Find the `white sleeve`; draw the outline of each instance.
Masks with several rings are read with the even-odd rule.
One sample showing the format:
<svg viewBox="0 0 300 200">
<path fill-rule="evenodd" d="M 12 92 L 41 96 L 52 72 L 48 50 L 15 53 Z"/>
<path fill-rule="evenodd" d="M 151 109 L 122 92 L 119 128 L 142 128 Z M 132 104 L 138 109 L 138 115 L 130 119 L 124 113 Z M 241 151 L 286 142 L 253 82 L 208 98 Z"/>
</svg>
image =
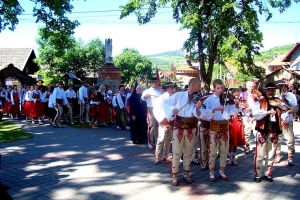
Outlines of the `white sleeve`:
<svg viewBox="0 0 300 200">
<path fill-rule="evenodd" d="M 252 113 L 253 117 L 257 120 L 261 120 L 263 118 L 267 115 L 267 111 L 263 109 L 260 109 L 260 105 L 258 101 L 253 104 Z"/>
<path fill-rule="evenodd" d="M 120 108 L 123 109 L 125 106 L 122 100 L 121 95 L 119 92 L 117 95 L 117 101 L 119 102 L 117 102 Z"/>
</svg>

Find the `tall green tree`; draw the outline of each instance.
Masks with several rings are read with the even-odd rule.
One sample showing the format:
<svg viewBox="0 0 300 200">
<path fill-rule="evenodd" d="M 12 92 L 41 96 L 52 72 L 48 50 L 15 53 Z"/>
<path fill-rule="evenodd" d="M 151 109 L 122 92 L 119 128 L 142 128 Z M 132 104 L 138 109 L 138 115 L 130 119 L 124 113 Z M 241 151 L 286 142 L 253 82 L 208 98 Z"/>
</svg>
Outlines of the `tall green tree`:
<svg viewBox="0 0 300 200">
<path fill-rule="evenodd" d="M 27 0 L 34 3 L 33 12 L 33 17 L 36 18 L 36 23 L 40 22 L 45 25 L 45 34 L 48 34 L 48 36 L 57 31 L 64 32 L 69 35 L 73 34 L 74 30 L 80 23 L 76 20 L 72 21 L 68 19 L 65 15 L 71 13 L 73 8 L 71 1 L 73 0 Z M 19 22 L 18 17 L 23 14 L 24 10 L 18 0 L 2 0 L 0 3 L 0 32 L 7 28 L 12 31 L 15 30 L 16 26 Z M 25 3 L 24 1 L 21 2 Z"/>
<path fill-rule="evenodd" d="M 151 77 L 153 76 L 152 65 L 151 61 L 146 57 L 141 55 L 138 51 L 134 49 L 127 48 L 123 50 L 121 54 L 117 55 L 114 59 L 114 65 L 121 69 L 122 70 L 121 79 L 122 83 L 127 83 L 125 84 L 132 83 L 139 80 L 139 78 L 146 77 Z"/>
<path fill-rule="evenodd" d="M 105 62 L 105 44 L 98 38 L 92 40 L 86 45 L 86 49 L 87 53 L 86 53 L 89 65 L 90 72 L 89 70 L 89 72 L 93 74 L 93 78 L 96 78 L 97 76 L 97 69 L 102 66 Z"/>
<path fill-rule="evenodd" d="M 96 69 L 104 64 L 105 56 L 105 48 L 103 42 L 97 38 L 90 41 L 86 43 L 79 39 L 78 41 L 72 36 L 66 37 L 66 40 L 62 41 L 62 38 L 60 34 L 55 34 L 45 39 L 42 30 L 38 34 L 43 36 L 37 38 L 37 42 L 39 46 L 38 50 L 39 52 L 39 57 L 35 60 L 47 73 L 45 74 L 46 78 L 56 80 L 61 77 L 66 73 L 70 72 L 74 73 L 77 77 L 82 79 L 86 79 L 86 77 L 91 75 L 96 78 Z M 61 48 L 60 42 L 62 42 L 65 44 L 65 48 Z"/>
<path fill-rule="evenodd" d="M 277 8 L 282 12 L 291 5 L 291 0 L 221 0 L 152 0 L 147 1 L 143 0 L 129 0 L 127 4 L 121 7 L 122 10 L 120 18 L 123 18 L 133 13 L 137 16 L 137 20 L 139 24 L 147 24 L 156 14 L 158 8 L 171 4 L 173 16 L 177 23 L 181 23 L 181 28 L 190 30 L 190 37 L 184 42 L 183 47 L 189 54 L 190 60 L 197 60 L 200 64 L 200 75 L 201 79 L 206 86 L 209 86 L 212 80 L 212 75 L 215 62 L 222 64 L 229 62 L 234 64 L 241 71 L 250 75 L 254 73 L 253 54 L 259 54 L 259 50 L 262 45 L 263 36 L 259 30 L 258 21 L 258 13 L 266 15 L 266 21 L 271 18 L 272 14 L 267 7 L 272 7 Z M 293 0 L 297 2 L 300 0 Z"/>
</svg>

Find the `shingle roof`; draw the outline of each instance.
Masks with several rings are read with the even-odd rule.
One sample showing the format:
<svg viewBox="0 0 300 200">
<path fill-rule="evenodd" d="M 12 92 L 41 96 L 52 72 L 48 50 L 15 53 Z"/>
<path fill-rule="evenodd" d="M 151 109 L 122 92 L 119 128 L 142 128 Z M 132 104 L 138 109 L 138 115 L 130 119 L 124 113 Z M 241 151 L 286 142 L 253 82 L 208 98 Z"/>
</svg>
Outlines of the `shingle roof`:
<svg viewBox="0 0 300 200">
<path fill-rule="evenodd" d="M 278 55 L 274 58 L 270 60 L 267 64 L 269 66 L 280 66 L 285 64 L 287 63 L 283 62 L 282 61 L 285 56 L 285 54 L 280 54 Z"/>
<path fill-rule="evenodd" d="M 0 66 L 6 66 L 10 64 L 13 64 L 14 66 L 22 71 L 23 71 L 27 61 L 33 50 L 32 48 L 0 48 Z"/>
<path fill-rule="evenodd" d="M 299 47 L 300 49 L 300 42 L 298 43 L 296 43 L 294 47 L 290 50 L 290 52 L 286 54 L 286 55 L 282 60 L 282 62 L 290 62 L 290 59 L 292 55 L 296 52 Z"/>
</svg>

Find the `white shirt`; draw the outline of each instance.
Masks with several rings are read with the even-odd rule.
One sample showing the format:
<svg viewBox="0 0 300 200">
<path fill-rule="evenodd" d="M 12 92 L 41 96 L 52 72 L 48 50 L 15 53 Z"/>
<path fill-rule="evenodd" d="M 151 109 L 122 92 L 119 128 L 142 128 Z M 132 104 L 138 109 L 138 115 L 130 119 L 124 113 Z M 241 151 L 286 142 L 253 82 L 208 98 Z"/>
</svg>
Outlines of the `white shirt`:
<svg viewBox="0 0 300 200">
<path fill-rule="evenodd" d="M 71 90 L 69 89 L 65 91 L 65 94 L 66 98 L 76 98 L 76 94 L 74 90 Z"/>
<path fill-rule="evenodd" d="M 66 97 L 65 93 L 64 92 L 63 88 L 57 87 L 56 87 L 53 92 L 52 95 L 53 93 L 53 103 L 55 107 L 56 105 L 56 99 L 62 99 L 63 101 L 63 103 L 64 105 L 68 103 Z"/>
<path fill-rule="evenodd" d="M 112 99 L 112 103 L 113 107 L 117 107 L 117 100 L 116 102 L 117 97 L 115 93 Z"/>
<path fill-rule="evenodd" d="M 166 99 L 170 97 L 170 94 L 167 92 L 164 93 L 153 101 L 153 112 L 154 116 L 158 122 L 161 122 L 165 117 L 166 119 L 166 115 L 163 108 L 163 103 L 165 100 Z"/>
<path fill-rule="evenodd" d="M 54 102 L 53 98 L 53 94 L 51 93 L 49 97 L 48 106 L 50 108 L 54 108 L 54 106 L 53 102 Z"/>
<path fill-rule="evenodd" d="M 174 94 L 168 98 L 163 102 L 163 109 L 165 114 L 168 121 L 170 121 L 173 115 L 173 109 L 177 108 L 179 111 L 179 113 L 177 115 L 181 117 L 192 117 L 194 116 L 193 111 L 196 105 L 192 102 L 185 104 L 189 101 L 188 96 L 188 91 L 183 91 L 185 92 L 178 92 Z"/>
<path fill-rule="evenodd" d="M 126 96 L 125 95 L 127 94 L 125 93 L 121 94 L 120 92 L 116 95 L 117 101 L 118 106 L 119 104 L 120 109 L 122 109 L 126 106 L 126 102 L 127 101 L 123 102 L 121 95 L 124 96 L 125 96 L 126 99 Z"/>
<path fill-rule="evenodd" d="M 42 101 L 42 94 L 40 90 L 33 90 L 33 91 L 29 93 L 28 101 L 32 101 L 36 102 L 37 98 L 36 100 L 35 97 L 32 95 L 37 94 L 39 94 L 39 100 Z"/>
<path fill-rule="evenodd" d="M 281 116 L 282 122 L 287 123 L 288 123 L 292 122 L 293 118 L 293 114 L 288 114 L 288 112 L 287 111 L 283 111 L 281 114 Z"/>
<path fill-rule="evenodd" d="M 49 97 L 51 93 L 49 92 L 45 92 L 43 93 L 42 102 L 48 102 L 49 101 Z M 48 96 L 48 97 L 47 98 L 47 96 Z"/>
<path fill-rule="evenodd" d="M 18 100 L 20 103 L 20 98 L 19 91 L 17 90 L 12 90 L 10 94 L 11 96 L 11 101 L 13 106 L 15 103 L 18 103 L 16 102 L 14 102 L 14 94 L 17 93 L 18 95 Z"/>
<path fill-rule="evenodd" d="M 141 99 L 144 101 L 146 101 L 147 105 L 147 107 L 153 107 L 152 102 L 154 99 L 158 97 L 162 94 L 160 90 L 158 89 L 156 89 L 152 87 L 149 88 L 142 93 Z M 145 96 L 149 94 L 150 96 L 151 94 L 150 98 L 145 99 Z"/>
<path fill-rule="evenodd" d="M 230 104 L 225 105 L 223 113 L 222 111 L 215 111 L 213 114 L 212 110 L 219 107 L 223 106 L 220 102 L 220 98 L 215 94 L 213 94 L 207 98 L 204 102 L 204 106 L 201 109 L 201 113 L 199 118 L 202 119 L 206 121 L 217 120 L 215 121 L 229 120 L 231 115 L 237 114 L 241 110 L 240 107 L 236 108 L 236 105 L 228 105 Z"/>
<path fill-rule="evenodd" d="M 11 93 L 10 95 L 11 91 L 12 90 L 6 90 L 5 97 L 6 101 L 11 102 Z"/>
<path fill-rule="evenodd" d="M 19 92 L 20 97 L 21 101 L 24 101 L 25 94 L 27 93 L 27 88 L 21 88 Z"/>
<path fill-rule="evenodd" d="M 85 103 L 84 98 L 87 98 L 88 97 L 87 92 L 87 88 L 83 86 L 81 88 L 80 86 L 79 93 L 79 100 L 83 103 Z"/>
<path fill-rule="evenodd" d="M 7 90 L 3 89 L 2 90 L 0 93 L 0 97 L 6 98 L 5 97 L 6 91 Z"/>
</svg>

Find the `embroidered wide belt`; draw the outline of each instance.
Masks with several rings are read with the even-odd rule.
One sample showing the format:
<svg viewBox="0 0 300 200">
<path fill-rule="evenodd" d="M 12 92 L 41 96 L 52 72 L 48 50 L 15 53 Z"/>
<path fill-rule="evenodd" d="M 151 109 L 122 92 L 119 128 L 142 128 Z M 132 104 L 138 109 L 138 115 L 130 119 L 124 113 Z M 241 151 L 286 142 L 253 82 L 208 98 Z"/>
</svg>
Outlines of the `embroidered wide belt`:
<svg viewBox="0 0 300 200">
<path fill-rule="evenodd" d="M 198 123 L 197 119 L 194 117 L 184 117 L 176 116 L 174 122 L 174 127 L 182 129 L 192 129 L 197 127 L 197 123 Z"/>
<path fill-rule="evenodd" d="M 210 125 L 210 130 L 218 133 L 223 133 L 228 131 L 229 129 L 229 125 L 228 120 L 224 120 L 220 121 L 211 120 Z"/>
<path fill-rule="evenodd" d="M 58 104 L 62 104 L 63 103 L 63 99 L 60 99 L 56 98 L 56 103 Z"/>
<path fill-rule="evenodd" d="M 201 127 L 208 129 L 210 129 L 210 122 L 205 120 L 200 120 L 201 123 L 200 126 Z"/>
<path fill-rule="evenodd" d="M 165 126 L 169 125 L 170 126 L 174 126 L 174 120 L 172 120 L 168 121 L 167 118 L 164 118 L 160 123 L 161 125 L 165 125 Z"/>
</svg>

